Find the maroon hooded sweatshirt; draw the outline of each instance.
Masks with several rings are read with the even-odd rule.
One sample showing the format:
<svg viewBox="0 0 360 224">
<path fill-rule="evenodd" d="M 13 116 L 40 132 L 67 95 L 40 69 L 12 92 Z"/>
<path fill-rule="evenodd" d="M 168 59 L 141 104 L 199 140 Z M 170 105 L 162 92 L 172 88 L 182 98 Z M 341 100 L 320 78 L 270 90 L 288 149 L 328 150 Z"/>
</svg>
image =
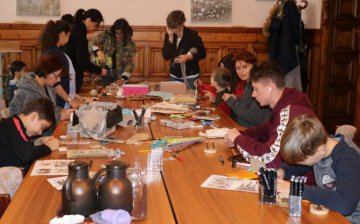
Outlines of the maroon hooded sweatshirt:
<svg viewBox="0 0 360 224">
<path fill-rule="evenodd" d="M 282 161 L 279 154 L 281 137 L 289 121 L 294 118 L 300 115 L 305 114 L 315 115 L 314 110 L 313 112 L 309 98 L 305 94 L 293 89 L 285 88 L 281 97 L 272 110 L 271 117 L 260 125 L 249 128 L 235 139 L 235 144 L 244 157 L 248 161 L 252 158 L 257 159 L 265 163 L 267 167 L 277 168 L 281 165 Z"/>
</svg>

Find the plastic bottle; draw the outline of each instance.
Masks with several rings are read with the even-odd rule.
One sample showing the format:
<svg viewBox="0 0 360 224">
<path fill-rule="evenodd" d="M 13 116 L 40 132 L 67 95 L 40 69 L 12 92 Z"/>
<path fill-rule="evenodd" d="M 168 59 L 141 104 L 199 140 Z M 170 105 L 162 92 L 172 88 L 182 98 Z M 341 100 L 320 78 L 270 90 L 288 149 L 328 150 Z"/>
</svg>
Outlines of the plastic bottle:
<svg viewBox="0 0 360 224">
<path fill-rule="evenodd" d="M 131 212 L 132 216 L 134 220 L 142 220 L 140 219 L 146 218 L 145 217 L 147 213 L 147 184 L 142 181 L 141 170 L 138 168 L 129 168 L 128 171 L 128 179 L 131 181 L 133 190 L 133 209 Z"/>
</svg>

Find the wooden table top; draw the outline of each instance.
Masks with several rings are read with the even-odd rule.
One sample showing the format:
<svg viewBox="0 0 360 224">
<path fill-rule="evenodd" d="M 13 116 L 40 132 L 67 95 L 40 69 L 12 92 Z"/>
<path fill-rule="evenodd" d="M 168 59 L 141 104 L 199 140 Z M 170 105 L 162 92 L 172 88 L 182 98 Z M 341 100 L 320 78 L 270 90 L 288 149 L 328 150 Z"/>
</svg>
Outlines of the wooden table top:
<svg viewBox="0 0 360 224">
<path fill-rule="evenodd" d="M 224 175 L 229 172 L 233 172 L 244 167 L 231 168 L 230 162 L 225 160 L 234 153 L 227 147 L 222 139 L 208 139 L 210 146 L 214 143 L 217 149 L 216 155 L 208 155 L 204 153 L 205 142 L 196 144 L 180 152 L 185 161 L 169 160 L 171 154 L 164 152 L 163 172 L 150 174 L 147 179 L 148 185 L 148 213 L 145 219 L 135 223 L 258 223 L 349 223 L 341 214 L 331 211 L 327 216 L 317 216 L 309 213 L 309 203 L 303 203 L 302 217 L 300 221 L 289 218 L 288 208 L 283 208 L 276 205 L 261 205 L 258 201 L 258 195 L 254 193 L 203 188 L 199 186 L 212 174 Z M 54 217 L 61 203 L 61 192 L 54 189 L 46 180 L 49 176 L 31 176 L 27 175 L 2 218 L 0 223 L 48 223 L 50 219 Z M 160 119 L 169 117 L 165 115 L 156 114 L 158 120 L 150 122 L 150 126 L 145 127 L 145 132 L 152 132 L 152 138 L 161 138 L 165 136 L 198 136 L 199 131 L 203 131 L 207 128 L 199 129 L 190 129 L 178 130 L 159 125 Z M 121 160 L 131 164 L 137 156 L 142 162 L 146 161 L 147 153 L 139 153 L 139 150 L 149 150 L 151 141 L 147 141 L 140 145 L 110 144 L 105 146 L 109 148 L 119 148 L 127 153 Z M 216 112 L 220 115 L 220 120 L 216 121 L 217 126 L 233 128 L 231 127 L 241 128 L 228 117 L 220 112 Z M 126 139 L 132 135 L 134 129 L 128 128 L 117 128 L 117 130 L 111 137 Z M 125 100 L 111 99 L 124 107 L 133 108 L 139 108 L 143 102 Z M 111 158 L 95 158 L 91 171 L 96 171 Z M 56 151 L 43 159 L 64 159 L 66 154 Z M 224 157 L 225 161 L 223 165 L 219 162 L 219 154 Z M 87 162 L 91 159 L 81 159 Z"/>
</svg>

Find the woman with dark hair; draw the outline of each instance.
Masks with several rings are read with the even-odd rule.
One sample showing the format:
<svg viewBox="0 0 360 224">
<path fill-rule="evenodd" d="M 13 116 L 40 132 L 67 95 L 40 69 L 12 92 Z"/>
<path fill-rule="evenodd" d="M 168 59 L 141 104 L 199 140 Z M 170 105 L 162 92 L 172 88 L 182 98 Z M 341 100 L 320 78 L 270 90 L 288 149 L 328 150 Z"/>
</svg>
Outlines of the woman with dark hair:
<svg viewBox="0 0 360 224">
<path fill-rule="evenodd" d="M 36 68 L 34 72 L 26 75 L 19 81 L 17 83 L 17 91 L 14 97 L 9 106 L 10 110 L 10 116 L 19 115 L 23 110 L 26 104 L 34 99 L 45 98 L 51 99 L 54 104 L 54 108 L 56 105 L 56 95 L 53 87 L 60 77 L 66 75 L 62 60 L 54 53 L 49 53 L 43 55 L 40 57 Z M 70 113 L 74 110 L 70 109 L 63 109 L 59 107 L 56 107 L 55 112 L 57 122 L 61 120 L 69 119 Z"/>
<path fill-rule="evenodd" d="M 76 94 L 75 71 L 71 60 L 68 55 L 63 52 L 62 47 L 68 42 L 70 34 L 70 25 L 68 22 L 61 20 L 54 21 L 50 20 L 46 25 L 39 39 L 41 50 L 43 54 L 51 53 L 55 53 L 61 60 L 63 62 L 64 72 L 66 75 L 61 77 L 61 79 L 53 86 L 57 94 L 57 105 L 64 108 L 68 108 L 70 107 L 77 108 L 82 100 L 81 97 Z"/>
<path fill-rule="evenodd" d="M 204 46 L 201 38 L 196 31 L 188 28 L 184 26 L 186 20 L 185 16 L 183 12 L 179 10 L 174 10 L 168 15 L 166 20 L 167 24 L 167 31 L 165 34 L 164 42 L 162 52 L 163 57 L 166 61 L 170 59 L 170 80 L 183 82 L 191 89 L 195 89 L 194 83 L 196 79 L 198 79 L 200 73 L 199 60 L 206 58 L 206 50 Z"/>
<path fill-rule="evenodd" d="M 83 79 L 84 71 L 86 71 L 104 76 L 106 75 L 107 71 L 106 69 L 95 65 L 91 63 L 89 54 L 88 50 L 88 46 L 87 33 L 95 31 L 103 21 L 103 17 L 100 11 L 96 9 L 90 9 L 86 11 L 82 9 L 79 9 L 74 16 L 74 20 L 69 40 L 65 47 L 65 52 L 70 58 L 73 64 L 76 74 L 76 92 L 79 92 L 82 85 Z"/>
<path fill-rule="evenodd" d="M 247 51 L 242 52 L 238 53 L 233 57 L 235 61 L 235 69 L 237 76 L 238 80 L 233 87 L 235 89 L 234 94 L 229 94 L 225 93 L 222 98 L 232 110 L 235 116 L 233 119 L 240 125 L 246 127 L 256 126 L 269 118 L 271 112 L 268 107 L 261 107 L 254 97 L 252 97 L 253 88 L 251 82 L 249 81 L 251 69 L 252 69 L 256 62 L 255 56 L 251 53 Z M 236 95 L 241 92 L 240 96 Z"/>
<path fill-rule="evenodd" d="M 136 46 L 132 39 L 133 31 L 132 27 L 129 24 L 124 18 L 119 18 L 121 19 L 116 20 L 109 30 L 106 30 L 101 33 L 90 42 L 91 51 L 96 55 L 95 61 L 94 62 L 98 65 L 105 66 L 111 71 L 110 76 L 103 77 L 103 84 L 107 85 L 108 84 L 116 81 L 117 84 L 122 85 L 125 81 L 129 80 L 133 71 L 134 67 L 133 58 L 136 53 Z"/>
</svg>

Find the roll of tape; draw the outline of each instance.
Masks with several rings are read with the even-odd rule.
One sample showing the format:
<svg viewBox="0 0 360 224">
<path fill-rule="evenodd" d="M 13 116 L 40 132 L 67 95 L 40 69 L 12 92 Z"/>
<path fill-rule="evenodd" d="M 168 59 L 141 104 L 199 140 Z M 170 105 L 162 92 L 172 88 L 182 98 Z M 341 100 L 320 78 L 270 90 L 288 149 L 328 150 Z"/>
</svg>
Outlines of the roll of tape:
<svg viewBox="0 0 360 224">
<path fill-rule="evenodd" d="M 216 148 L 206 148 L 205 147 L 204 152 L 208 154 L 212 154 L 216 153 L 217 149 L 216 151 Z"/>
<path fill-rule="evenodd" d="M 318 215 L 325 215 L 329 213 L 329 209 L 321 205 L 315 204 L 311 204 L 310 207 L 310 213 Z"/>
</svg>

